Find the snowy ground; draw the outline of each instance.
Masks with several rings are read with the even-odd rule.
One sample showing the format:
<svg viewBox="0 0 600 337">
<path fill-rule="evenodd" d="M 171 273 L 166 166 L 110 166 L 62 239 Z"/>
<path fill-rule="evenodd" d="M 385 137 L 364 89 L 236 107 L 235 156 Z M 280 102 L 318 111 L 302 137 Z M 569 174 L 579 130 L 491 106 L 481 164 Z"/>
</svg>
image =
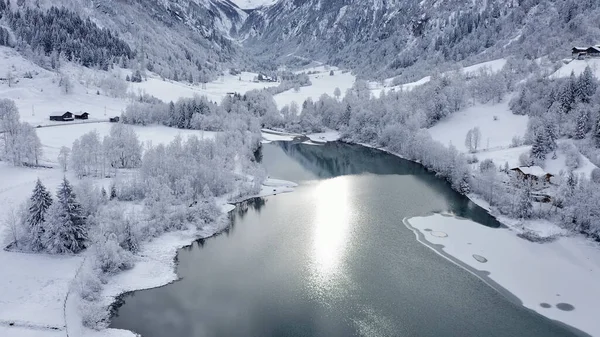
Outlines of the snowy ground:
<svg viewBox="0 0 600 337">
<path fill-rule="evenodd" d="M 280 109 L 292 102 L 296 102 L 301 107 L 303 102 L 310 97 L 314 101 L 318 100 L 324 93 L 334 98 L 335 87 L 339 88 L 343 97 L 348 89 L 352 87 L 356 79 L 350 72 L 345 72 L 335 67 L 320 66 L 302 70 L 301 72 L 316 72 L 318 73 L 309 75 L 312 85 L 305 87 L 301 87 L 297 93 L 294 88 L 274 96 L 278 108 Z M 334 71 L 334 76 L 329 76 L 332 70 Z"/>
<path fill-rule="evenodd" d="M 67 111 L 75 113 L 86 112 L 90 113 L 90 121 L 106 121 L 109 117 L 120 116 L 131 100 L 124 94 L 119 98 L 109 96 L 98 85 L 100 79 L 109 75 L 107 72 L 99 71 L 71 64 L 64 64 L 61 71 L 69 75 L 73 84 L 72 93 L 64 94 L 59 86 L 59 74 L 44 69 L 23 58 L 18 52 L 11 48 L 0 46 L 0 68 L 10 72 L 15 78 L 15 83 L 9 88 L 7 81 L 0 81 L 0 98 L 9 98 L 14 100 L 20 112 L 22 121 L 28 122 L 34 126 L 43 125 L 63 124 L 59 122 L 49 122 L 49 116 L 55 114 L 61 114 Z M 280 85 L 279 83 L 253 82 L 256 73 L 243 72 L 239 75 L 231 75 L 227 73 L 215 81 L 207 83 L 204 89 L 202 85 L 193 85 L 160 79 L 156 74 L 148 74 L 148 80 L 140 83 L 127 83 L 126 92 L 133 94 L 147 93 L 165 101 L 177 100 L 182 97 L 206 96 L 209 100 L 220 102 L 228 93 L 235 92 L 244 93 L 251 90 Z M 115 68 L 114 73 L 124 79 L 129 70 Z M 27 72 L 33 74 L 31 79 L 24 77 Z"/>
<path fill-rule="evenodd" d="M 525 306 L 549 318 L 566 323 L 594 336 L 600 335 L 600 326 L 597 322 L 595 316 L 600 298 L 600 288 L 596 285 L 600 277 L 600 246 L 580 236 L 562 237 L 555 241 L 542 244 L 529 242 L 518 237 L 515 232 L 508 229 L 495 229 L 483 226 L 469 220 L 461 219 L 448 215 L 437 214 L 432 216 L 411 218 L 404 221 L 408 227 L 416 231 L 417 239 L 435 251 L 443 251 L 450 260 L 456 259 L 467 265 L 467 269 L 494 287 L 500 286 L 519 298 Z M 479 257 L 485 258 L 488 262 L 478 262 Z"/>
<path fill-rule="evenodd" d="M 467 148 L 465 145 L 465 138 L 468 130 L 478 126 L 482 134 L 480 150 L 490 150 L 503 148 L 510 146 L 513 136 L 523 137 L 527 128 L 528 116 L 524 116 L 514 115 L 510 110 L 508 104 L 508 97 L 504 101 L 498 104 L 478 104 L 458 112 L 452 114 L 429 129 L 429 132 L 433 139 L 438 141 L 445 145 L 454 145 L 460 152 L 467 152 Z M 497 120 L 493 119 L 497 116 Z"/>
<path fill-rule="evenodd" d="M 600 58 L 587 58 L 589 59 L 579 60 L 575 59 L 564 65 L 551 75 L 551 78 L 569 77 L 572 72 L 578 77 L 584 71 L 587 66 L 589 66 L 597 78 L 600 78 Z"/>
<path fill-rule="evenodd" d="M 220 102 L 228 93 L 237 92 L 242 94 L 248 91 L 256 89 L 261 89 L 279 85 L 279 83 L 273 82 L 253 82 L 253 79 L 259 74 L 246 72 L 236 75 L 232 75 L 228 73 L 215 81 L 207 83 L 205 88 L 200 84 L 194 85 L 166 80 L 163 80 L 156 76 L 149 77 L 148 80 L 140 83 L 130 83 L 130 92 L 137 94 L 142 93 L 146 93 L 156 97 L 164 101 L 175 101 L 182 97 L 194 97 L 195 95 L 206 96 L 210 101 Z"/>
<path fill-rule="evenodd" d="M 528 116 L 513 115 L 508 105 L 508 97 L 503 102 L 496 104 L 478 104 L 461 111 L 452 114 L 432 127 L 428 129 L 432 138 L 447 146 L 454 145 L 460 152 L 469 153 L 464 143 L 467 131 L 478 126 L 482 135 L 480 148 L 473 154 L 480 162 L 486 159 L 492 159 L 497 166 L 502 166 L 507 162 L 510 168 L 519 167 L 519 155 L 530 151 L 531 146 L 510 147 L 513 137 L 517 136 L 523 139 L 527 128 Z M 549 155 L 545 164 L 545 171 L 558 176 L 561 170 L 566 172 L 567 168 L 565 163 L 566 155 L 558 149 L 556 159 L 552 159 Z M 592 170 L 597 167 L 590 162 L 588 158 L 582 155 L 582 162 L 580 167 L 573 171 L 577 174 L 583 174 L 589 178 Z M 565 140 L 558 140 L 559 144 Z"/>
</svg>

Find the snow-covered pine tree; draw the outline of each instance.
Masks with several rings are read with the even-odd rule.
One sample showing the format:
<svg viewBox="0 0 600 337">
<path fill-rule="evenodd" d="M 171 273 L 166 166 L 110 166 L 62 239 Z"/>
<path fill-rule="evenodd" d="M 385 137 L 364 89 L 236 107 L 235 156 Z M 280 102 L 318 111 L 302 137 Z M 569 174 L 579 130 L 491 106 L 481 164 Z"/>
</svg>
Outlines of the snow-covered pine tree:
<svg viewBox="0 0 600 337">
<path fill-rule="evenodd" d="M 574 138 L 577 139 L 584 139 L 586 135 L 587 128 L 588 116 L 587 112 L 585 109 L 581 109 L 583 110 L 580 110 L 576 118 L 576 128 Z"/>
<path fill-rule="evenodd" d="M 57 254 L 70 253 L 79 253 L 86 247 L 87 233 L 86 219 L 83 215 L 83 211 L 81 206 L 76 199 L 76 196 L 71 185 L 65 177 L 57 192 L 57 199 L 48 210 L 44 228 L 43 240 L 45 249 L 49 252 Z"/>
<path fill-rule="evenodd" d="M 548 152 L 547 146 L 548 142 L 546 135 L 545 129 L 541 129 L 536 132 L 534 142 L 531 149 L 531 156 L 534 160 L 539 161 L 544 161 Z"/>
<path fill-rule="evenodd" d="M 29 236 L 28 240 L 29 248 L 34 251 L 39 251 L 44 248 L 42 239 L 44 232 L 44 223 L 47 211 L 52 203 L 52 199 L 51 195 L 39 179 L 38 179 L 34 188 L 32 196 L 30 197 L 29 206 L 29 211 L 26 222 Z"/>
<path fill-rule="evenodd" d="M 579 101 L 586 103 L 590 102 L 590 98 L 595 94 L 598 84 L 591 69 L 588 65 L 584 71 L 579 77 L 577 83 L 576 92 L 576 96 Z"/>
</svg>

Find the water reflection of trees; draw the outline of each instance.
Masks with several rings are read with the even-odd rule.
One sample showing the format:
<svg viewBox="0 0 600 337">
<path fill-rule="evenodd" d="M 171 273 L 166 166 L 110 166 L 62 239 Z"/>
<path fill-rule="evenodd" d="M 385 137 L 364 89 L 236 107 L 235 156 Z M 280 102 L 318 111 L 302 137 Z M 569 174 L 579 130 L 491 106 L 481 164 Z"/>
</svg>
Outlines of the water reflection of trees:
<svg viewBox="0 0 600 337">
<path fill-rule="evenodd" d="M 369 173 L 380 175 L 411 175 L 425 183 L 437 193 L 445 196 L 449 203 L 450 207 L 458 216 L 468 218 L 489 227 L 498 227 L 502 225 L 485 210 L 471 202 L 468 198 L 453 190 L 447 181 L 441 179 L 421 165 L 378 150 L 356 145 L 352 145 L 339 142 L 328 143 L 322 146 L 318 146 L 285 142 L 276 142 L 288 156 L 319 177 L 325 179 L 345 175 L 351 175 Z"/>
</svg>

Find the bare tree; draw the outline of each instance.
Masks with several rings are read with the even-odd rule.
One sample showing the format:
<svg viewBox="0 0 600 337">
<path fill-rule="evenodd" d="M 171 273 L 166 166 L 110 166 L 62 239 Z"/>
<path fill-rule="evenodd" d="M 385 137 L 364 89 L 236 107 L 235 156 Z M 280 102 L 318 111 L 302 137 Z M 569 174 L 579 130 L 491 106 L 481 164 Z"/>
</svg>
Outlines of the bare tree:
<svg viewBox="0 0 600 337">
<path fill-rule="evenodd" d="M 12 87 L 12 86 L 14 82 L 14 76 L 12 72 L 12 71 L 8 70 L 10 71 L 8 71 L 6 77 L 7 75 L 8 86 L 11 87 Z"/>
</svg>

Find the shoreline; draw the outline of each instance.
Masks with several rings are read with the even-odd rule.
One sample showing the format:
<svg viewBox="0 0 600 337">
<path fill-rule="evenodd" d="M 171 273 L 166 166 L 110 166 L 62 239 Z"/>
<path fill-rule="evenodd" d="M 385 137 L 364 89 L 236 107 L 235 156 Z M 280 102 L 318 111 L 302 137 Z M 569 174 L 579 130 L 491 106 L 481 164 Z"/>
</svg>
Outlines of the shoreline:
<svg viewBox="0 0 600 337">
<path fill-rule="evenodd" d="M 275 179 L 266 179 L 262 186 L 261 192 L 255 195 L 249 196 L 232 204 L 222 201 L 220 205 L 222 212 L 221 218 L 213 224 L 199 230 L 189 229 L 166 233 L 143 244 L 133 268 L 108 277 L 101 293 L 102 298 L 97 302 L 103 309 L 103 313 L 108 312 L 110 321 L 114 308 L 123 296 L 136 291 L 146 290 L 165 286 L 178 280 L 176 259 L 179 250 L 192 244 L 197 240 L 209 238 L 219 234 L 228 228 L 230 224 L 227 220 L 229 213 L 237 208 L 239 204 L 255 198 L 260 198 L 293 192 L 297 184 L 292 182 Z M 91 336 L 113 337 L 136 336 L 132 331 L 107 327 L 100 330 L 95 330 L 84 326 L 80 306 L 83 300 L 72 289 L 77 282 L 77 276 L 71 281 L 71 288 L 65 300 L 64 312 L 65 318 L 65 330 L 68 337 Z"/>
<path fill-rule="evenodd" d="M 461 259 L 451 254 L 444 250 L 445 246 L 441 244 L 434 243 L 426 239 L 425 234 L 420 230 L 410 224 L 410 220 L 419 217 L 403 218 L 402 222 L 406 228 L 412 231 L 415 235 L 416 240 L 424 246 L 458 267 L 469 273 L 477 278 L 509 301 L 520 306 L 526 310 L 542 317 L 568 329 L 578 336 L 585 337 L 591 337 L 592 335 L 576 327 L 558 319 L 554 319 L 526 306 L 525 304 L 517 295 L 506 288 L 501 284 L 490 277 L 491 272 L 477 269 L 471 266 Z M 506 230 L 510 228 L 495 228 L 492 230 Z M 423 217 L 429 217 L 435 215 L 434 213 Z"/>
</svg>

